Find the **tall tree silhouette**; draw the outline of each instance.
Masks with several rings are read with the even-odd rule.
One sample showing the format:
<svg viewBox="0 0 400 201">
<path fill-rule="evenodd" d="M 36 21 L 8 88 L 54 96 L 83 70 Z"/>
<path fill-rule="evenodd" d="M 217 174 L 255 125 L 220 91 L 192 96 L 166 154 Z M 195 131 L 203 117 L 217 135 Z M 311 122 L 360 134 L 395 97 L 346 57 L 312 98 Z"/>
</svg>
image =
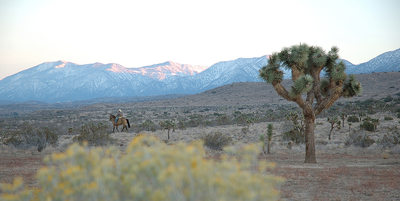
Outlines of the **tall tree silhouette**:
<svg viewBox="0 0 400 201">
<path fill-rule="evenodd" d="M 305 44 L 300 44 L 284 49 L 278 53 L 274 53 L 270 57 L 267 65 L 260 70 L 260 75 L 266 82 L 271 83 L 278 94 L 289 101 L 295 102 L 302 109 L 305 121 L 305 138 L 306 148 L 305 163 L 316 163 L 314 129 L 316 116 L 329 107 L 337 100 L 341 97 L 351 97 L 361 93 L 361 84 L 352 76 L 347 77 L 345 71 L 345 64 L 339 60 L 338 48 L 333 46 L 327 54 L 321 47 L 309 46 Z M 291 70 L 293 83 L 289 91 L 282 85 L 283 75 L 283 68 Z M 325 71 L 325 77 L 321 78 L 321 71 Z"/>
</svg>

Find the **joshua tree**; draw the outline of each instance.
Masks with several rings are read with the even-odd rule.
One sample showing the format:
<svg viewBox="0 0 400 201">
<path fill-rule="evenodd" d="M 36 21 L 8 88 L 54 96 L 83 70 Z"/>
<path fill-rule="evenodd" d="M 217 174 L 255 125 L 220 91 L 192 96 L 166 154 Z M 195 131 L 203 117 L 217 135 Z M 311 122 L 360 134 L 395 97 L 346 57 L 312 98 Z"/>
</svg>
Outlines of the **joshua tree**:
<svg viewBox="0 0 400 201">
<path fill-rule="evenodd" d="M 267 82 L 272 84 L 278 94 L 287 100 L 295 102 L 302 109 L 305 120 L 305 134 L 306 150 L 305 163 L 316 163 L 315 148 L 315 142 L 314 133 L 316 116 L 329 107 L 337 100 L 341 97 L 351 97 L 361 93 L 361 85 L 352 75 L 346 81 L 345 67 L 344 63 L 339 60 L 338 52 L 338 48 L 334 47 L 327 53 L 321 48 L 304 44 L 300 44 L 288 48 L 284 48 L 281 52 L 272 54 L 269 59 L 268 64 L 260 70 L 260 76 Z M 283 75 L 282 67 L 291 70 L 293 85 L 289 91 L 282 85 Z M 321 71 L 325 72 L 326 78 L 321 78 Z"/>
<path fill-rule="evenodd" d="M 170 138 L 170 134 L 171 128 L 174 133 L 176 126 L 175 122 L 170 120 L 165 120 L 167 121 L 163 121 L 159 123 L 162 129 L 168 130 L 167 131 L 167 135 L 169 141 Z"/>
<path fill-rule="evenodd" d="M 332 117 L 328 117 L 328 119 L 327 119 L 330 124 L 330 129 L 328 139 L 331 140 L 331 136 L 332 132 L 335 127 L 335 124 L 337 129 L 338 129 L 342 128 L 340 126 L 341 123 L 338 117 L 336 116 Z"/>
</svg>

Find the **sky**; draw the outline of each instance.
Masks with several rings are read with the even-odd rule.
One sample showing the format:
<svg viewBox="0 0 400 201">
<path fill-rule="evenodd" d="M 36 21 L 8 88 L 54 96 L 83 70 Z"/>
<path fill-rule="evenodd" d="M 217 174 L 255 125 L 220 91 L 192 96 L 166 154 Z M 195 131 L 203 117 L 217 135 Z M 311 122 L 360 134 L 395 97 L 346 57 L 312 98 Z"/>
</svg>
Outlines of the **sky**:
<svg viewBox="0 0 400 201">
<path fill-rule="evenodd" d="M 262 0 L 102 0 L 0 0 L 0 79 L 44 62 L 62 60 L 82 64 L 99 62 L 104 63 L 117 63 L 127 67 L 138 67 L 170 61 L 186 64 L 209 66 L 217 62 L 236 59 L 242 57 L 257 57 L 277 52 L 283 48 L 302 43 L 319 46 L 328 51 L 333 46 L 337 46 L 341 57 L 355 64 L 365 62 L 382 53 L 400 48 L 400 0 L 278 0 L 274 1 Z"/>
</svg>

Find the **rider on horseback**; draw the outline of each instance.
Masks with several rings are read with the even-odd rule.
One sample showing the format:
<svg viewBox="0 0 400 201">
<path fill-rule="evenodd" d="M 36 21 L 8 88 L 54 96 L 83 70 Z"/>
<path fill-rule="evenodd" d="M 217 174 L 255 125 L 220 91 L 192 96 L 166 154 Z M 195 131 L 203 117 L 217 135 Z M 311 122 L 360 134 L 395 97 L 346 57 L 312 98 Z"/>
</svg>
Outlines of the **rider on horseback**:
<svg viewBox="0 0 400 201">
<path fill-rule="evenodd" d="M 123 115 L 123 114 L 121 109 L 119 109 L 116 116 L 115 123 L 117 123 L 119 118 L 124 116 Z"/>
</svg>

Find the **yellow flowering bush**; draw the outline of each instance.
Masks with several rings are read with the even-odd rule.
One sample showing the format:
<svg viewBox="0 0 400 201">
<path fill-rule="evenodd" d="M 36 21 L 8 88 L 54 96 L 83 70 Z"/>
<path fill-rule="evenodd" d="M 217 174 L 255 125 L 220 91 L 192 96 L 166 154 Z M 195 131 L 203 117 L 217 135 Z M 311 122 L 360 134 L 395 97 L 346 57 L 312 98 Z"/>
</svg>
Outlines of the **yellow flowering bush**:
<svg viewBox="0 0 400 201">
<path fill-rule="evenodd" d="M 277 200 L 279 196 L 278 188 L 282 180 L 280 178 L 264 174 L 266 168 L 272 165 L 257 159 L 257 154 L 260 149 L 256 146 L 245 146 L 241 148 L 231 148 L 226 150 L 228 154 L 217 160 L 206 159 L 202 143 L 198 142 L 189 144 L 179 143 L 175 145 L 167 145 L 154 137 L 142 135 L 134 138 L 124 154 L 114 148 L 92 148 L 75 144 L 70 146 L 65 153 L 54 154 L 45 159 L 46 166 L 40 169 L 37 175 L 39 185 L 38 189 L 22 189 L 22 182 L 19 178 L 12 184 L 5 184 L 1 186 L 2 191 L 1 200 L 47 200 L 51 201 L 66 200 L 83 200 L 87 201 L 94 200 L 140 200 L 144 201 L 155 200 L 169 200 L 173 201 L 188 200 L 198 201 L 215 200 L 227 200 Z M 233 153 L 236 157 L 231 157 Z"/>
</svg>

